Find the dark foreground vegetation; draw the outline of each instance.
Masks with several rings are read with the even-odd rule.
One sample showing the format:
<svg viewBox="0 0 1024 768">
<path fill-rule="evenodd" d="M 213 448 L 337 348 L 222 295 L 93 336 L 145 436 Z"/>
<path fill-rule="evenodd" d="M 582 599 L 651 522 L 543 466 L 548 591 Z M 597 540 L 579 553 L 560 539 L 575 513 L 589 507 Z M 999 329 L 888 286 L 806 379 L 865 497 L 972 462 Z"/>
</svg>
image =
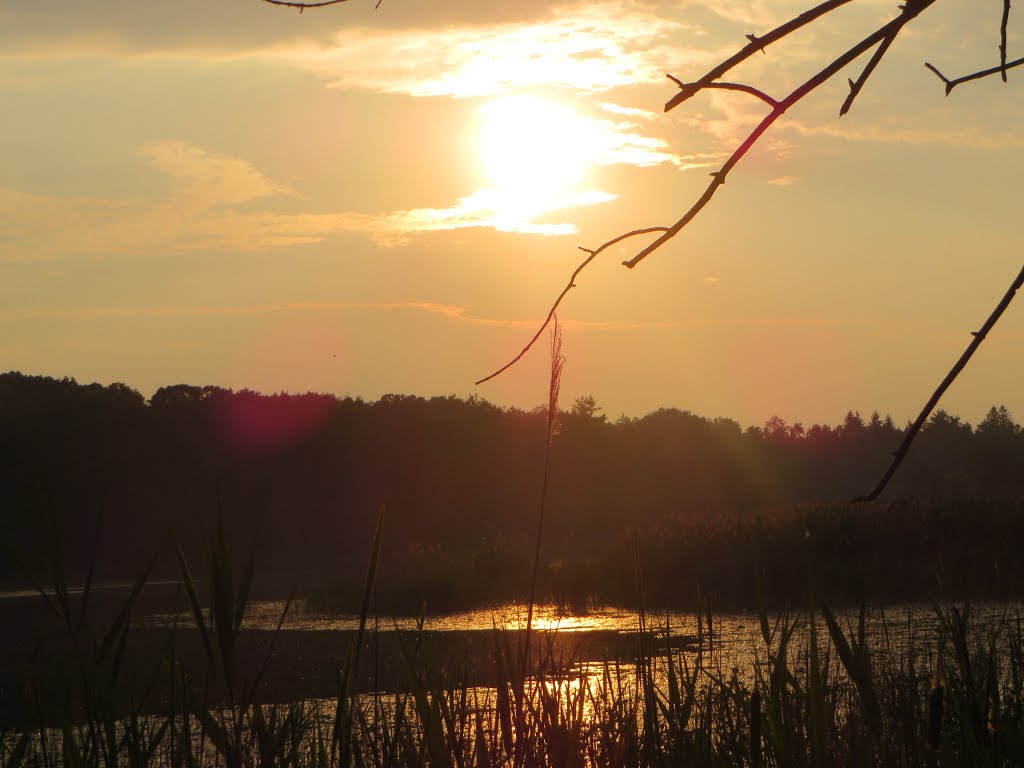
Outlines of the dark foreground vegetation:
<svg viewBox="0 0 1024 768">
<path fill-rule="evenodd" d="M 314 700 L 301 695 L 281 705 L 264 683 L 281 659 L 276 635 L 253 657 L 240 621 L 247 607 L 248 569 L 232 570 L 223 537 L 217 536 L 208 548 L 203 577 L 209 593 L 201 599 L 188 562 L 178 551 L 181 584 L 193 619 L 151 652 L 148 664 L 127 673 L 123 658 L 133 630 L 128 618 L 141 590 L 141 580 L 113 619 L 95 624 L 86 607 L 88 595 L 75 602 L 59 577 L 48 602 L 70 648 L 70 669 L 56 691 L 36 689 L 29 674 L 18 719 L 0 722 L 0 763 L 4 768 L 113 767 L 276 766 L 280 767 L 503 766 L 1002 766 L 1019 765 L 1024 749 L 1024 689 L 1021 616 L 1009 613 L 974 624 L 969 610 L 935 606 L 932 622 L 868 630 L 865 611 L 838 618 L 827 608 L 760 617 L 760 634 L 743 669 L 730 666 L 715 638 L 715 616 L 708 610 L 698 613 L 696 636 L 680 643 L 641 610 L 634 640 L 596 662 L 580 664 L 577 652 L 551 633 L 528 637 L 494 631 L 484 679 L 470 679 L 468 660 L 445 660 L 423 632 L 393 633 L 387 642 L 368 620 L 381 539 L 376 536 L 363 594 L 360 628 L 341 655 L 331 696 Z M 379 687 L 375 669 L 386 641 L 399 689 Z M 199 643 L 199 663 L 183 663 L 178 633 Z M 370 686 L 358 686 L 355 677 L 370 659 Z"/>
<path fill-rule="evenodd" d="M 0 425 L 4 430 L 4 566 L 12 583 L 38 573 L 51 629 L 17 665 L 24 670 L 16 692 L 0 680 L 0 767 L 75 767 L 410 766 L 845 766 L 1018 765 L 1024 750 L 1024 622 L 1012 610 L 973 621 L 970 609 L 936 601 L 930 620 L 887 625 L 884 614 L 833 613 L 829 605 L 930 596 L 1010 597 L 1019 594 L 1022 503 L 1013 462 L 1021 458 L 1021 433 L 1005 411 L 994 409 L 977 431 L 942 413 L 925 430 L 895 502 L 854 508 L 842 502 L 880 465 L 900 432 L 887 420 L 849 415 L 840 427 L 801 429 L 772 420 L 760 430 L 671 410 L 609 424 L 585 397 L 564 415 L 552 448 L 541 592 L 565 603 L 613 601 L 637 606 L 637 632 L 597 646 L 554 633 L 493 631 L 461 649 L 422 631 L 378 631 L 370 612 L 425 599 L 432 610 L 522 596 L 530 572 L 545 415 L 502 410 L 478 400 L 390 398 L 371 404 L 320 396 L 269 396 L 185 387 L 166 388 L 147 402 L 131 390 L 7 374 L 0 378 Z M 282 632 L 247 632 L 242 622 L 257 580 L 302 570 L 309 604 L 359 611 L 359 630 L 313 651 L 318 685 L 296 684 L 293 655 L 315 648 Z M 154 633 L 131 624 L 147 579 L 170 576 L 191 618 L 185 625 Z M 758 605 L 761 635 L 743 656 L 717 642 L 715 606 Z M 97 616 L 93 584 L 142 567 L 124 603 Z M 699 611 L 686 636 L 644 611 L 652 605 L 693 605 Z M 239 569 L 228 556 L 233 541 L 256 551 Z M 388 501 L 386 546 L 382 513 L 369 515 L 380 499 Z"/>
<path fill-rule="evenodd" d="M 546 414 L 499 408 L 479 399 L 386 396 L 373 403 L 324 395 L 272 395 L 179 385 L 161 389 L 148 400 L 124 385 L 101 386 L 10 373 L 0 376 L 0 539 L 10 551 L 0 559 L 0 585 L 25 587 L 23 571 L 48 561 L 55 528 L 70 582 L 82 582 L 91 561 L 101 564 L 96 580 L 132 579 L 142 551 L 153 552 L 173 529 L 187 555 L 194 558 L 220 507 L 235 549 L 254 552 L 261 567 L 257 587 L 285 594 L 299 575 L 304 595 L 323 608 L 356 610 L 362 583 L 362 544 L 371 538 L 375 509 L 387 503 L 389 535 L 382 559 L 379 593 L 382 609 L 414 613 L 476 606 L 528 597 L 525 573 L 532 563 Z M 801 604 L 810 585 L 835 605 L 915 599 L 1003 598 L 1021 595 L 1024 567 L 1018 544 L 1024 537 L 1024 436 L 1005 409 L 994 408 L 977 428 L 939 411 L 924 430 L 882 503 L 850 506 L 846 500 L 873 485 L 902 434 L 890 419 L 849 413 L 838 427 L 788 425 L 775 417 L 759 428 L 667 408 L 637 419 L 607 420 L 591 398 L 579 398 L 561 418 L 553 441 L 539 595 L 577 608 L 593 602 L 635 605 L 634 548 L 645 568 L 648 604 L 692 609 L 698 584 L 720 610 L 755 606 L 754 574 L 761 574 L 761 599 L 773 607 Z M 165 546 L 153 575 L 175 578 L 177 566 Z"/>
</svg>

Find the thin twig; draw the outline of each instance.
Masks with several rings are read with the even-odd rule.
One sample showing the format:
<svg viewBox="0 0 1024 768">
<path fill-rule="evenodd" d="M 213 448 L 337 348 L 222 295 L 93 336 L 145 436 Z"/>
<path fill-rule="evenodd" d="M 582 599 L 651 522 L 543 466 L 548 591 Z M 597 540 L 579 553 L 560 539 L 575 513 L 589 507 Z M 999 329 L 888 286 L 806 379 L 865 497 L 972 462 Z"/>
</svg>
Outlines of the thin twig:
<svg viewBox="0 0 1024 768">
<path fill-rule="evenodd" d="M 868 50 L 891 37 L 895 37 L 904 26 L 936 0 L 908 0 L 899 15 L 854 46 L 792 92 L 780 102 L 752 88 L 739 87 L 734 84 L 713 84 L 714 80 L 757 50 L 795 30 L 823 14 L 844 4 L 850 0 L 829 0 L 761 38 L 751 36 L 751 44 L 696 82 L 687 84 L 669 76 L 682 90 L 664 107 L 667 111 L 705 87 L 724 87 L 748 92 L 772 104 L 772 109 L 737 148 L 719 171 L 711 173 L 712 180 L 702 195 L 676 223 L 669 227 L 660 226 L 633 230 L 609 240 L 595 250 L 581 249 L 590 254 L 575 270 L 550 309 L 546 318 L 532 338 L 512 360 L 491 374 L 477 381 L 478 385 L 496 377 L 519 361 L 534 345 L 550 322 L 562 300 L 575 285 L 576 276 L 601 252 L 612 245 L 633 236 L 657 232 L 662 234 L 632 258 L 621 263 L 631 269 L 681 231 L 709 202 L 728 174 L 770 126 L 792 106 Z"/>
<path fill-rule="evenodd" d="M 703 89 L 717 89 L 738 91 L 750 94 L 763 101 L 773 108 L 778 105 L 778 101 L 755 87 L 742 83 L 720 82 L 713 82 L 699 86 Z M 695 84 L 688 84 L 669 74 L 665 76 L 674 82 L 682 89 L 686 89 Z"/>
<path fill-rule="evenodd" d="M 852 80 L 849 81 L 850 91 L 840 110 L 839 117 L 846 115 L 863 86 L 883 57 L 899 32 L 898 28 L 895 32 L 883 39 L 856 82 Z"/>
<path fill-rule="evenodd" d="M 319 2 L 293 2 L 286 0 L 263 0 L 263 2 L 274 5 L 297 8 L 301 11 L 307 8 L 318 8 L 348 2 L 348 0 L 323 0 Z"/>
<path fill-rule="evenodd" d="M 306 8 L 318 8 L 348 2 L 348 0 L 324 0 L 320 2 L 291 2 L 287 0 L 261 0 L 264 2 L 274 5 L 289 7 L 299 9 L 300 15 Z M 375 10 L 380 7 L 382 0 L 377 0 L 374 6 Z"/>
<path fill-rule="evenodd" d="M 866 495 L 854 498 L 851 502 L 873 501 L 880 495 L 904 459 L 913 441 L 944 393 L 958 376 L 1009 305 L 1018 291 L 1024 284 L 1024 267 L 1019 273 L 979 331 L 972 332 L 972 340 L 960 357 L 934 392 L 909 429 L 900 445 L 894 452 L 892 462 L 872 492 Z"/>
<path fill-rule="evenodd" d="M 990 76 L 1019 66 L 1024 65 L 1024 57 L 1003 64 L 1002 65 L 979 71 L 950 80 L 942 74 L 934 65 L 926 62 L 925 66 L 937 76 L 945 83 L 945 94 L 948 95 L 956 85 Z"/>
<path fill-rule="evenodd" d="M 1000 43 L 999 48 L 1000 54 L 1001 78 L 1004 83 L 1007 82 L 1006 68 L 1007 50 L 1007 30 L 1011 4 L 1011 0 L 1003 0 L 1003 11 L 1000 29 Z"/>
<path fill-rule="evenodd" d="M 526 345 L 513 359 L 491 374 L 475 382 L 478 385 L 496 377 L 516 363 L 529 351 L 553 319 L 561 302 L 570 290 L 575 287 L 575 279 L 582 271 L 600 253 L 611 246 L 628 238 L 654 232 L 667 232 L 667 227 L 650 227 L 630 231 L 609 240 L 592 250 L 581 246 L 580 249 L 588 254 L 587 258 L 579 264 L 572 274 L 566 286 L 558 296 L 545 319 L 534 335 Z"/>
<path fill-rule="evenodd" d="M 790 108 L 868 50 L 889 37 L 898 34 L 901 29 L 936 0 L 919 0 L 904 4 L 901 14 L 858 43 L 798 87 L 772 109 L 737 148 L 719 171 L 711 174 L 712 181 L 703 194 L 680 219 L 662 235 L 631 259 L 622 263 L 632 269 L 641 261 L 679 233 L 710 201 L 719 187 L 723 185 L 728 174 L 770 126 Z"/>
<path fill-rule="evenodd" d="M 699 80 L 681 87 L 681 92 L 677 94 L 665 104 L 664 111 L 667 112 L 679 105 L 744 61 L 754 54 L 818 18 L 846 4 L 852 0 L 829 0 L 803 13 L 762 36 L 748 35 L 749 43 L 734 55 L 712 69 Z"/>
</svg>

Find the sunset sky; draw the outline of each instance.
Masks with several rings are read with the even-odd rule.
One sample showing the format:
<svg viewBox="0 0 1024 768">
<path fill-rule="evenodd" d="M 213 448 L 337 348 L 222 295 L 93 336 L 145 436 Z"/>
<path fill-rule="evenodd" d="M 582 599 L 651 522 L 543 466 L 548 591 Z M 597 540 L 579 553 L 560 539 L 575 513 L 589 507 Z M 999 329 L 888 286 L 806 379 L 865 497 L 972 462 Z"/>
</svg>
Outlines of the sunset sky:
<svg viewBox="0 0 1024 768">
<path fill-rule="evenodd" d="M 789 0 L 677 0 L 673 2 L 518 2 L 362 0 L 302 13 L 252 0 L 101 1 L 47 0 L 0 7 L 0 370 L 130 385 L 148 396 L 160 385 L 179 383 L 377 398 L 385 393 L 478 395 L 499 404 L 530 408 L 545 399 L 545 346 L 493 382 L 473 384 L 519 352 L 588 248 L 629 229 L 670 224 L 703 192 L 709 176 L 765 113 L 766 105 L 742 93 L 706 92 L 666 115 L 661 108 L 677 89 L 665 74 L 692 81 L 747 42 L 814 3 Z M 1024 174 L 1024 68 L 956 88 L 948 98 L 925 60 L 952 77 L 997 64 L 1001 3 L 940 0 L 902 34 L 847 116 L 837 114 L 861 60 L 783 117 L 751 152 L 692 226 L 631 271 L 622 266 L 646 241 L 628 241 L 601 256 L 581 275 L 560 311 L 566 356 L 563 400 L 590 393 L 612 418 L 670 406 L 758 425 L 776 413 L 789 421 L 837 423 L 848 409 L 888 412 L 901 424 L 916 413 L 1021 268 L 1022 215 L 1014 209 Z M 895 0 L 854 0 L 850 7 L 759 54 L 730 75 L 779 97 L 897 12 Z M 1024 309 L 1014 304 L 941 405 L 974 423 L 999 402 L 1024 421 Z M 1010 17 L 1009 58 L 1024 56 L 1024 19 Z"/>
</svg>

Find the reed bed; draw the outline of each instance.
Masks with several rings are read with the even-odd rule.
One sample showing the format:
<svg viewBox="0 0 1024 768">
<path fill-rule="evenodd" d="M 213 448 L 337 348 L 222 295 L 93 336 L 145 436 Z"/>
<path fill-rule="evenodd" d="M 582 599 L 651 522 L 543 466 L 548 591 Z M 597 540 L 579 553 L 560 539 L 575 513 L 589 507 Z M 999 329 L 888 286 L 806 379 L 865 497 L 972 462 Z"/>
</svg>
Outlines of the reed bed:
<svg viewBox="0 0 1024 768">
<path fill-rule="evenodd" d="M 176 661 L 174 633 L 165 648 L 154 649 L 154 667 L 143 694 L 127 696 L 122 663 L 133 605 L 148 576 L 144 570 L 120 613 L 101 631 L 87 630 L 86 609 L 74 606 L 59 578 L 50 600 L 76 652 L 62 697 L 26 691 L 26 724 L 0 733 L 0 766 L 99 768 L 292 767 L 450 766 L 460 768 L 563 766 L 1012 766 L 1024 762 L 1024 678 L 1020 661 L 1024 628 L 1019 613 L 979 622 L 968 607 L 934 606 L 934 620 L 925 626 L 891 626 L 866 610 L 838 616 L 824 607 L 779 615 L 760 612 L 760 633 L 749 669 L 735 667 L 717 639 L 716 620 L 705 601 L 698 615 L 696 639 L 680 644 L 673 629 L 640 612 L 634 653 L 587 664 L 560 649 L 552 634 L 535 631 L 530 666 L 523 664 L 527 638 L 494 631 L 493 676 L 488 685 L 470 684 L 459 664 L 441 663 L 421 630 L 400 633 L 399 650 L 405 680 L 400 692 L 357 691 L 352 680 L 361 656 L 378 652 L 377 635 L 368 622 L 381 538 L 379 523 L 369 563 L 359 634 L 338 671 L 335 697 L 271 705 L 262 699 L 261 677 L 275 661 L 273 645 L 256 667 L 239 662 L 246 638 L 241 626 L 252 578 L 252 563 L 233 568 L 221 530 L 207 548 L 203 598 L 179 549 L 182 585 L 206 656 L 201 673 L 187 672 Z"/>
</svg>

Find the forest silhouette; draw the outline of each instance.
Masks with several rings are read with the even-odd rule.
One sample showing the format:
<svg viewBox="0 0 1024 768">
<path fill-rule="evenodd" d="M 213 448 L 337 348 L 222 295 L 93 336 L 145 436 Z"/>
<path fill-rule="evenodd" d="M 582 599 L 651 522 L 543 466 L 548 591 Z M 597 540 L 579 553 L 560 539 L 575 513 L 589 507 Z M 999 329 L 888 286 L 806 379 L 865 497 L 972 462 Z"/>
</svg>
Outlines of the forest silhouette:
<svg viewBox="0 0 1024 768">
<path fill-rule="evenodd" d="M 221 511 L 234 546 L 254 552 L 266 589 L 274 590 L 301 577 L 309 604 L 351 611 L 358 594 L 377 508 L 388 507 L 379 586 L 381 603 L 396 610 L 444 610 L 524 598 L 542 464 L 546 413 L 499 407 L 479 398 L 384 396 L 375 402 L 321 394 L 277 395 L 186 385 L 163 386 L 148 400 L 124 384 L 100 385 L 10 372 L 0 376 L 2 529 L 16 556 L 0 560 L 0 579 L 10 587 L 24 584 L 24 570 L 43 571 L 58 537 L 62 567 L 81 577 L 95 555 L 101 579 L 129 578 L 172 530 L 187 552 L 197 552 Z M 643 567 L 648 601 L 685 608 L 695 599 L 696 585 L 724 606 L 749 607 L 759 598 L 778 604 L 802 600 L 809 588 L 840 602 L 1016 596 L 1024 571 L 1014 542 L 1024 541 L 1024 432 L 1004 407 L 993 407 L 976 428 L 943 410 L 933 415 L 881 503 L 850 505 L 848 500 L 876 480 L 903 434 L 890 418 L 849 412 L 837 426 L 789 424 L 775 415 L 758 427 L 666 407 L 639 418 L 607 419 L 594 397 L 585 396 L 560 415 L 552 449 L 541 585 L 543 597 L 581 607 L 590 602 L 636 603 L 635 562 Z M 164 551 L 159 568 L 174 576 L 172 556 Z"/>
</svg>

